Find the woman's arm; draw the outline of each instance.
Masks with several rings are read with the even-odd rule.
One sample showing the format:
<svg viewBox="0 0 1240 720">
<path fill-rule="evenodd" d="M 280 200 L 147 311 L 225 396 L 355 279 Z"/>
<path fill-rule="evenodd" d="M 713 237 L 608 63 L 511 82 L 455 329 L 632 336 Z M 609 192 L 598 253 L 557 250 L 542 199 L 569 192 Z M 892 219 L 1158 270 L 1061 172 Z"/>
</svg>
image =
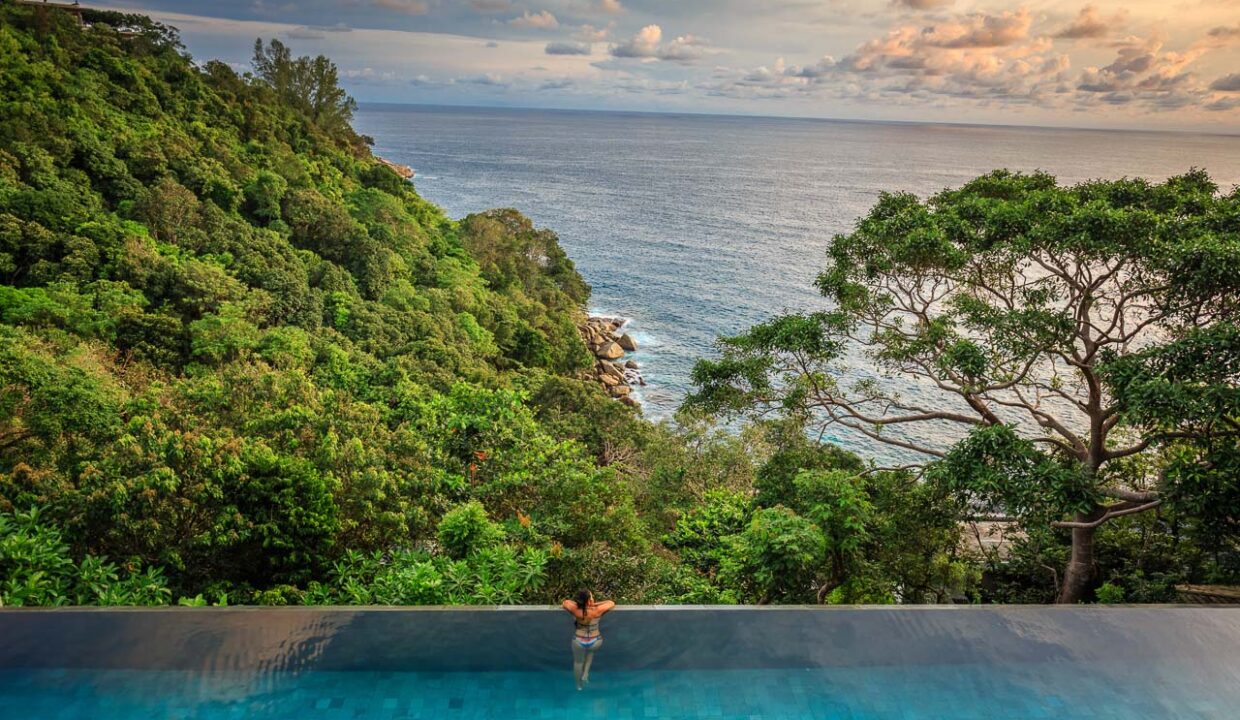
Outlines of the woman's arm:
<svg viewBox="0 0 1240 720">
<path fill-rule="evenodd" d="M 611 610 L 617 605 L 614 602 L 609 600 L 594 605 L 591 614 L 594 617 L 600 617 Z"/>
<path fill-rule="evenodd" d="M 580 611 L 575 601 L 567 599 L 562 602 L 562 608 L 575 616 L 580 615 Z"/>
</svg>

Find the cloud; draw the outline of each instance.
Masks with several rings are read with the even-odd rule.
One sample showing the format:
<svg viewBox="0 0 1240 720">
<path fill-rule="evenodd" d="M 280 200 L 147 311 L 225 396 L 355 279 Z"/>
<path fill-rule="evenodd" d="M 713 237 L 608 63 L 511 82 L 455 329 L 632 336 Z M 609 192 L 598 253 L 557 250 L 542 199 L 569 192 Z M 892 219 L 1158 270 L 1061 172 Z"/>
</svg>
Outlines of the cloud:
<svg viewBox="0 0 1240 720">
<path fill-rule="evenodd" d="M 301 27 L 292 29 L 286 32 L 285 36 L 290 39 L 295 40 L 324 39 L 325 35 L 321 32 L 308 27 Z"/>
<path fill-rule="evenodd" d="M 1234 73 L 1217 79 L 1210 84 L 1209 89 L 1217 92 L 1240 93 L 1240 73 Z"/>
<path fill-rule="evenodd" d="M 1240 97 L 1235 97 L 1225 96 L 1207 103 L 1204 107 L 1206 110 L 1219 112 L 1240 109 Z"/>
<path fill-rule="evenodd" d="M 378 71 L 371 67 L 365 67 L 360 69 L 348 69 L 341 72 L 341 76 L 352 81 L 387 81 L 396 79 L 396 74 L 392 71 Z"/>
<path fill-rule="evenodd" d="M 545 53 L 549 55 L 576 55 L 585 56 L 591 54 L 591 46 L 589 43 L 569 42 L 550 42 L 545 47 Z"/>
<path fill-rule="evenodd" d="M 538 90 L 542 91 L 568 89 L 569 88 L 575 87 L 575 82 L 571 79 L 563 78 L 565 79 L 546 80 L 538 86 Z"/>
<path fill-rule="evenodd" d="M 459 82 L 468 84 L 497 87 L 507 87 L 508 83 L 503 79 L 501 75 L 494 73 L 483 73 L 476 75 L 463 77 L 456 80 Z"/>
<path fill-rule="evenodd" d="M 638 33 L 628 40 L 618 45 L 613 46 L 610 51 L 614 57 L 650 58 L 656 57 L 662 37 L 662 28 L 658 25 L 648 25 L 641 29 Z"/>
<path fill-rule="evenodd" d="M 945 8 L 954 4 L 954 0 L 892 0 L 892 5 L 896 7 L 901 7 L 916 10 L 928 10 Z"/>
<path fill-rule="evenodd" d="M 705 41 L 692 35 L 687 34 L 675 38 L 672 42 L 665 45 L 659 50 L 657 57 L 662 60 L 668 60 L 686 62 L 700 58 L 706 45 Z"/>
<path fill-rule="evenodd" d="M 619 0 L 598 0 L 595 7 L 600 12 L 607 14 L 624 14 L 627 10 Z"/>
<path fill-rule="evenodd" d="M 543 29 L 554 29 L 560 26 L 557 19 L 551 12 L 544 10 L 532 14 L 527 9 L 522 15 L 509 21 L 510 26 L 520 28 Z"/>
<path fill-rule="evenodd" d="M 1027 10 L 1021 9 L 1014 13 L 1008 11 L 998 15 L 982 13 L 974 13 L 952 21 L 947 21 L 923 29 L 923 42 L 928 45 L 945 48 L 988 48 L 1012 45 L 1027 38 L 1032 19 Z"/>
<path fill-rule="evenodd" d="M 825 77 L 835 71 L 838 64 L 834 58 L 830 56 L 825 56 L 813 65 L 804 67 L 798 67 L 788 68 L 787 72 L 795 77 L 810 79 L 815 79 Z"/>
<path fill-rule="evenodd" d="M 1195 43 L 1183 51 L 1163 51 L 1163 40 L 1156 38 L 1134 38 L 1117 43 L 1116 58 L 1107 66 L 1086 68 L 1075 87 L 1080 92 L 1076 99 L 1081 104 L 1137 105 L 1152 110 L 1166 110 L 1204 104 L 1209 91 L 1188 67 L 1210 48 L 1204 43 Z"/>
<path fill-rule="evenodd" d="M 1221 47 L 1236 43 L 1240 43 L 1240 24 L 1233 26 L 1217 26 L 1208 31 L 1206 41 L 1215 46 Z"/>
<path fill-rule="evenodd" d="M 485 43 L 485 47 L 491 49 L 498 48 L 500 44 L 496 41 L 492 40 Z"/>
<path fill-rule="evenodd" d="M 574 32 L 574 38 L 579 41 L 588 43 L 604 41 L 609 37 L 613 29 L 613 25 L 603 28 L 596 28 L 590 24 L 583 24 Z"/>
<path fill-rule="evenodd" d="M 373 4 L 378 7 L 390 10 L 398 11 L 412 15 L 419 15 L 427 13 L 429 9 L 428 3 L 424 0 L 373 0 Z"/>
<path fill-rule="evenodd" d="M 805 67 L 779 61 L 773 66 L 734 74 L 722 73 L 711 89 L 713 93 L 743 97 L 771 97 L 826 93 L 839 97 L 904 104 L 970 100 L 1003 105 L 1049 104 L 1069 79 L 1069 56 L 1054 52 L 1050 38 L 1030 36 L 1032 20 L 1027 11 L 994 14 L 970 13 L 937 18 L 931 23 L 898 25 L 879 37 L 863 42 L 851 53 L 838 60 L 828 55 Z"/>
<path fill-rule="evenodd" d="M 706 42 L 690 34 L 679 36 L 667 43 L 662 43 L 663 35 L 661 27 L 657 25 L 647 25 L 630 39 L 610 48 L 610 55 L 620 58 L 637 58 L 689 62 L 701 57 Z"/>
<path fill-rule="evenodd" d="M 1095 6 L 1089 5 L 1081 9 L 1077 17 L 1070 24 L 1055 32 L 1052 37 L 1063 39 L 1095 39 L 1109 36 L 1114 28 L 1123 22 L 1123 13 L 1118 13 L 1110 19 L 1103 19 Z"/>
</svg>

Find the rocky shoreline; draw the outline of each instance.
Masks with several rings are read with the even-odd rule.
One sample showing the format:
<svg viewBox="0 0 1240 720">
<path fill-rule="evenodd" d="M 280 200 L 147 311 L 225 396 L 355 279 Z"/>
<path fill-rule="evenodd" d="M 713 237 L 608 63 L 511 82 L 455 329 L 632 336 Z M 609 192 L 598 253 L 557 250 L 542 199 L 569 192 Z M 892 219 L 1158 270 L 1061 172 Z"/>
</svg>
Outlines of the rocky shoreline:
<svg viewBox="0 0 1240 720">
<path fill-rule="evenodd" d="M 631 407 L 638 407 L 639 403 L 633 396 L 633 387 L 646 385 L 636 361 L 625 356 L 638 348 L 637 342 L 629 334 L 622 332 L 627 320 L 602 316 L 590 316 L 578 329 L 585 343 L 595 358 L 594 369 L 581 372 L 580 379 L 592 380 L 603 386 L 610 396 Z"/>
</svg>

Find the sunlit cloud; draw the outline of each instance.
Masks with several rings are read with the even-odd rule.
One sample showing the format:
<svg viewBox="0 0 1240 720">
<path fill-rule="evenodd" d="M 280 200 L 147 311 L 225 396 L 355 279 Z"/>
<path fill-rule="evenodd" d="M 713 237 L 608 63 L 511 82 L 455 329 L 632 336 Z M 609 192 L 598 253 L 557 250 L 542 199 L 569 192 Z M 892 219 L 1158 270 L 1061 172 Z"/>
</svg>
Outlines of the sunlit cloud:
<svg viewBox="0 0 1240 720">
<path fill-rule="evenodd" d="M 607 14 L 622 14 L 626 12 L 625 8 L 619 0 L 598 0 L 595 7 L 601 12 Z"/>
<path fill-rule="evenodd" d="M 1077 17 L 1069 24 L 1054 33 L 1053 37 L 1061 39 L 1094 39 L 1103 38 L 1113 34 L 1123 22 L 1124 14 L 1119 12 L 1109 18 L 1104 18 L 1097 7 L 1091 5 L 1081 9 Z"/>
<path fill-rule="evenodd" d="M 216 58 L 245 69 L 255 36 L 283 38 L 299 53 L 324 53 L 337 62 L 347 87 L 361 100 L 523 104 L 570 100 L 582 107 L 665 108 L 784 114 L 1063 124 L 1204 127 L 1240 132 L 1240 93 L 1235 76 L 1240 59 L 1240 0 L 1194 0 L 1171 11 L 1155 0 L 1040 0 L 1025 7 L 973 0 L 831 0 L 676 0 L 264 0 L 141 0 L 144 8 L 127 8 L 122 0 L 93 0 L 116 9 L 152 13 L 181 29 L 195 57 Z"/>
<path fill-rule="evenodd" d="M 554 29 L 559 27 L 558 19 L 551 12 L 544 10 L 536 13 L 532 13 L 527 10 L 520 16 L 509 21 L 509 24 L 516 28 L 549 29 Z"/>
<path fill-rule="evenodd" d="M 582 24 L 574 33 L 574 38 L 584 43 L 601 42 L 609 38 L 613 30 L 613 26 L 609 26 L 602 28 L 597 28 L 590 24 Z"/>
<path fill-rule="evenodd" d="M 633 58 L 667 60 L 685 62 L 692 61 L 702 56 L 706 42 L 692 35 L 679 36 L 664 44 L 662 29 L 657 25 L 648 25 L 628 40 L 610 48 L 611 55 L 620 58 Z"/>
</svg>

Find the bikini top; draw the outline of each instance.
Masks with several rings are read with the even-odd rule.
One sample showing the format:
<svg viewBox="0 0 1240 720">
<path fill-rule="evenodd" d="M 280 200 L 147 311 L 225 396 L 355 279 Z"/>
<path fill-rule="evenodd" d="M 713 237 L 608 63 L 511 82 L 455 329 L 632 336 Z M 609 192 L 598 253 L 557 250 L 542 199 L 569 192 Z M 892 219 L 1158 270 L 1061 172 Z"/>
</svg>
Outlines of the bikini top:
<svg viewBox="0 0 1240 720">
<path fill-rule="evenodd" d="M 575 627 L 579 630 L 585 630 L 589 634 L 593 634 L 598 632 L 598 618 L 586 619 L 578 616 L 574 616 Z"/>
</svg>

